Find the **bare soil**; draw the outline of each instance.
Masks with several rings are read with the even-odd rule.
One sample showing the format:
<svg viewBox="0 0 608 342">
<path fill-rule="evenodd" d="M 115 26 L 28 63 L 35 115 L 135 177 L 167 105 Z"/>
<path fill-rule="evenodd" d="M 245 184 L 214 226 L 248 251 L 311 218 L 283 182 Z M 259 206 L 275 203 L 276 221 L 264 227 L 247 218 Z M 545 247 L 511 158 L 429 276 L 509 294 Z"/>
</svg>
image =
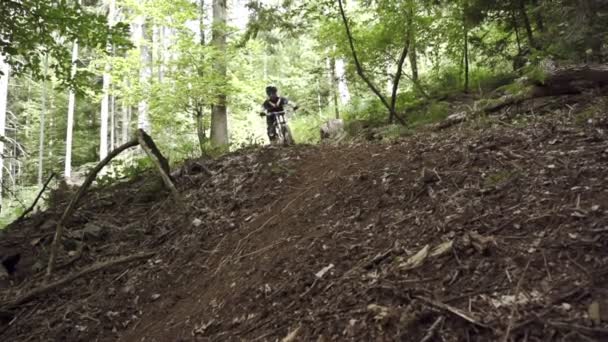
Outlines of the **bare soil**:
<svg viewBox="0 0 608 342">
<path fill-rule="evenodd" d="M 581 121 L 578 112 L 559 107 L 552 115 L 485 120 L 437 133 L 422 132 L 410 138 L 389 142 L 242 150 L 215 160 L 189 161 L 177 173 L 177 185 L 185 203 L 176 204 L 154 174 L 89 193 L 67 227 L 69 232 L 54 280 L 98 262 L 142 252 L 156 252 L 156 256 L 91 274 L 15 308 L 0 307 L 0 341 L 545 341 L 608 341 L 608 116 L 604 109 Z M 43 269 L 55 224 L 70 195 L 56 196 L 57 205 L 11 227 L 0 235 L 0 256 L 18 252 L 22 255 L 16 274 L 4 280 L 0 299 L 4 304 L 43 284 Z M 199 166 L 203 164 L 215 174 L 209 177 Z"/>
</svg>

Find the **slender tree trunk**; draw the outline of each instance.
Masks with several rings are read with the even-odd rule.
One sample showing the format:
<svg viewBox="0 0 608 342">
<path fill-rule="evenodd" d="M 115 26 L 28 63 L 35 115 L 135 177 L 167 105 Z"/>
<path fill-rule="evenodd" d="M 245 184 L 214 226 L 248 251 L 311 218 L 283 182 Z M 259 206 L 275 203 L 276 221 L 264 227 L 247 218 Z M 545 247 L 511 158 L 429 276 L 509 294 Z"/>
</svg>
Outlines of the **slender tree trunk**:
<svg viewBox="0 0 608 342">
<path fill-rule="evenodd" d="M 320 82 L 317 78 L 317 98 L 318 114 L 320 119 L 322 116 L 322 109 L 323 111 L 322 103 L 322 99 L 320 91 Z"/>
<path fill-rule="evenodd" d="M 111 96 L 110 99 L 110 130 L 109 149 L 112 150 L 114 149 L 115 145 L 116 122 L 115 117 L 115 96 Z"/>
<path fill-rule="evenodd" d="M 215 70 L 219 77 L 226 78 L 227 73 L 226 56 L 226 35 L 227 13 L 227 0 L 213 0 L 213 21 L 212 44 L 220 52 L 215 62 Z M 216 101 L 212 108 L 211 129 L 211 142 L 216 146 L 224 146 L 229 144 L 228 129 L 226 101 L 226 94 L 218 94 Z"/>
<path fill-rule="evenodd" d="M 464 74 L 465 78 L 464 85 L 464 92 L 467 93 L 469 92 L 469 36 L 469 30 L 466 16 L 466 12 L 468 9 L 468 4 L 467 0 L 465 0 L 464 4 L 463 13 L 463 22 L 464 44 L 464 52 L 463 50 L 464 58 Z"/>
<path fill-rule="evenodd" d="M 43 182 L 44 164 L 45 138 L 45 123 L 47 107 L 46 105 L 47 95 L 47 82 L 46 78 L 48 74 L 48 55 L 45 55 L 44 64 L 44 78 L 42 82 L 41 101 L 41 105 L 39 135 L 39 151 L 38 174 L 38 185 L 42 186 Z"/>
<path fill-rule="evenodd" d="M 128 136 L 129 120 L 128 116 L 129 107 L 126 102 L 123 98 L 122 102 L 121 115 L 122 113 L 121 120 L 121 143 L 124 143 L 123 144 L 127 142 L 129 137 Z"/>
<path fill-rule="evenodd" d="M 9 65 L 5 62 L 4 57 L 0 54 L 0 73 L 1 71 L 0 80 L 0 137 L 5 137 L 6 113 L 7 109 L 8 95 L 9 80 L 10 74 L 10 69 Z M 0 212 L 2 212 L 3 196 L 3 185 L 4 163 L 4 139 L 0 139 Z"/>
<path fill-rule="evenodd" d="M 111 75 L 110 73 L 111 69 L 111 65 L 107 62 L 103 76 L 103 95 L 101 104 L 100 127 L 100 139 L 99 160 L 103 160 L 107 156 L 108 150 L 108 127 L 109 113 L 110 99 Z M 110 0 L 108 16 L 108 24 L 110 28 L 114 25 L 115 9 L 115 0 Z M 110 45 L 106 49 L 111 50 Z"/>
<path fill-rule="evenodd" d="M 344 9 L 343 0 L 338 0 L 338 3 L 343 23 L 345 27 L 350 49 L 356 66 L 357 73 L 366 84 L 371 91 L 376 95 L 389 112 L 389 123 L 393 123 L 395 118 L 401 123 L 405 125 L 405 121 L 395 112 L 396 95 L 397 95 L 399 81 L 402 75 L 402 68 L 407 56 L 407 49 L 409 49 L 409 34 L 406 41 L 405 48 L 402 53 L 398 65 L 398 70 L 393 83 L 393 97 L 390 104 L 386 98 L 366 75 L 360 62 L 354 45 L 354 41 Z"/>
<path fill-rule="evenodd" d="M 159 83 L 163 83 L 164 82 L 165 74 L 165 64 L 166 56 L 165 58 L 166 50 L 166 38 L 165 34 L 166 28 L 162 25 L 159 32 L 159 41 L 160 39 L 159 46 L 159 73 L 158 75 Z"/>
<path fill-rule="evenodd" d="M 336 69 L 336 61 L 335 57 L 331 57 L 330 60 L 331 85 L 332 89 L 333 101 L 335 111 L 335 115 L 336 119 L 340 119 L 339 102 L 339 86 Z"/>
<path fill-rule="evenodd" d="M 66 132 L 66 150 L 65 154 L 64 177 L 69 180 L 71 176 L 72 144 L 74 122 L 75 100 L 75 93 L 71 88 L 69 92 L 68 107 L 67 129 Z M 72 66 L 71 75 L 72 79 L 76 76 L 76 65 L 78 58 L 78 42 L 74 41 L 73 45 L 72 58 Z"/>
<path fill-rule="evenodd" d="M 140 46 L 140 60 L 141 64 L 140 75 L 140 84 L 144 89 L 148 85 L 152 77 L 152 55 L 149 43 L 149 36 L 146 29 L 146 19 L 142 16 L 139 20 L 139 24 L 137 28 L 137 35 Z M 138 128 L 143 130 L 146 132 L 150 132 L 150 125 L 147 99 L 143 98 L 140 101 L 138 105 Z"/>
<path fill-rule="evenodd" d="M 520 14 L 522 17 L 526 31 L 529 43 L 531 47 L 536 48 L 536 43 L 534 39 L 533 32 L 530 22 L 529 17 L 526 10 L 524 0 L 519 0 L 518 4 L 519 6 L 519 10 Z"/>
<path fill-rule="evenodd" d="M 519 30 L 519 26 L 517 20 L 517 18 L 514 11 L 511 12 L 512 21 L 516 37 L 516 41 L 518 50 L 518 56 L 521 56 L 522 54 L 522 50 L 521 39 Z"/>
<path fill-rule="evenodd" d="M 205 145 L 206 137 L 204 124 L 203 117 L 203 108 L 204 107 L 200 106 L 196 109 L 197 135 L 201 152 L 201 154 L 205 154 Z"/>
<path fill-rule="evenodd" d="M 199 41 L 201 45 L 205 45 L 205 1 L 203 0 L 199 0 L 199 9 L 198 7 L 199 13 Z"/>
<path fill-rule="evenodd" d="M 539 0 L 534 0 L 533 3 L 535 7 L 533 12 L 536 23 L 536 25 L 539 31 L 544 33 L 545 31 L 544 20 L 542 16 L 542 9 Z"/>
<path fill-rule="evenodd" d="M 410 46 L 409 58 L 411 69 L 413 82 L 418 82 L 419 78 L 418 66 L 417 61 L 417 31 L 416 26 L 414 21 L 416 13 L 416 10 L 414 1 L 409 1 L 409 7 L 408 29 L 410 33 Z"/>
<path fill-rule="evenodd" d="M 336 71 L 338 83 L 338 89 L 340 97 L 341 104 L 345 105 L 350 102 L 350 92 L 349 90 L 345 72 L 345 64 L 343 59 L 339 59 L 335 61 L 336 63 Z"/>
</svg>

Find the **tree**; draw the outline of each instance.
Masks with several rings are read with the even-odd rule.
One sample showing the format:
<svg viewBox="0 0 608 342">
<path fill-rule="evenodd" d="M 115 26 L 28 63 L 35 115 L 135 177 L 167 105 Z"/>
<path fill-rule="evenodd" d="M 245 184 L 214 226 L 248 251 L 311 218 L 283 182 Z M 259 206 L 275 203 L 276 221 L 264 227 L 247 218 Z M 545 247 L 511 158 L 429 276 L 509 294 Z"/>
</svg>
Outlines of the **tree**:
<svg viewBox="0 0 608 342">
<path fill-rule="evenodd" d="M 226 29 L 227 23 L 227 0 L 213 0 L 213 28 L 211 45 L 216 48 L 219 53 L 216 57 L 215 64 L 215 73 L 220 77 L 224 79 L 227 75 L 226 55 L 227 49 Z M 212 108 L 211 129 L 211 142 L 217 146 L 223 146 L 228 145 L 229 141 L 228 134 L 228 123 L 226 103 L 227 96 L 224 92 L 217 94 L 217 98 Z"/>
<path fill-rule="evenodd" d="M 0 56 L 0 73 L 1 71 L 0 80 L 0 137 L 3 139 L 0 139 L 0 212 L 2 209 L 3 192 L 4 186 L 3 181 L 4 167 L 4 160 L 5 134 L 6 116 L 7 112 L 8 90 L 9 82 L 10 68 L 3 56 Z"/>
<path fill-rule="evenodd" d="M 69 180 L 71 176 L 72 158 L 73 129 L 74 125 L 74 114 L 76 102 L 76 95 L 74 89 L 70 88 L 69 93 L 66 134 L 66 148 L 65 152 L 64 173 L 64 177 Z M 72 65 L 71 78 L 74 79 L 77 73 L 77 65 L 79 49 L 77 40 L 73 42 L 72 59 Z"/>
<path fill-rule="evenodd" d="M 146 16 L 140 16 L 136 25 L 135 36 L 139 45 L 140 57 L 140 61 L 139 82 L 142 89 L 148 87 L 152 78 L 152 55 L 149 43 L 149 34 L 147 33 L 146 20 Z M 138 128 L 150 133 L 149 108 L 146 94 L 143 94 L 138 104 Z"/>
<path fill-rule="evenodd" d="M 128 25 L 120 23 L 112 27 L 108 27 L 106 18 L 102 15 L 94 13 L 82 7 L 80 3 L 72 1 L 23 0 L 21 1 L 2 1 L 0 8 L 0 18 L 11 18 L 0 22 L 0 55 L 6 56 L 6 62 L 12 66 L 14 75 L 20 75 L 27 72 L 37 79 L 42 78 L 42 65 L 44 56 L 49 56 L 52 62 L 50 67 L 61 81 L 75 85 L 87 85 L 83 73 L 82 78 L 71 78 L 70 52 L 64 41 L 73 41 L 78 40 L 82 46 L 94 48 L 99 47 L 105 47 L 110 41 L 118 49 L 126 48 L 130 45 L 127 39 L 128 33 Z"/>
<path fill-rule="evenodd" d="M 41 95 L 41 104 L 39 130 L 39 153 L 38 176 L 38 185 L 42 187 L 44 168 L 44 162 L 45 140 L 45 123 L 47 108 L 47 81 L 46 79 L 48 75 L 48 56 L 45 56 L 43 68 L 44 68 L 44 72 L 43 77 L 41 88 L 42 88 Z"/>
<path fill-rule="evenodd" d="M 111 100 L 110 91 L 111 82 L 110 65 L 106 64 L 103 76 L 103 95 L 101 103 L 101 119 L 100 140 L 99 159 L 102 160 L 107 156 L 108 150 L 108 124 L 110 104 Z M 110 0 L 108 15 L 108 25 L 111 29 L 114 24 L 115 8 L 115 0 Z M 111 46 L 109 46 L 108 53 L 112 52 Z M 114 130 L 113 124 L 111 127 L 112 131 Z M 113 145 L 113 138 L 112 143 Z"/>
<path fill-rule="evenodd" d="M 394 77 L 392 84 L 393 85 L 390 99 L 390 103 L 385 97 L 367 76 L 359 59 L 354 44 L 354 40 L 344 8 L 342 0 L 339 0 L 338 3 L 341 16 L 346 32 L 353 59 L 356 67 L 357 73 L 370 89 L 380 100 L 389 112 L 389 123 L 393 123 L 396 118 L 400 123 L 405 124 L 405 120 L 399 116 L 396 110 L 396 106 L 400 80 L 403 73 L 403 66 L 407 57 L 410 41 L 409 32 L 407 32 L 404 47 L 397 63 L 397 71 Z"/>
</svg>

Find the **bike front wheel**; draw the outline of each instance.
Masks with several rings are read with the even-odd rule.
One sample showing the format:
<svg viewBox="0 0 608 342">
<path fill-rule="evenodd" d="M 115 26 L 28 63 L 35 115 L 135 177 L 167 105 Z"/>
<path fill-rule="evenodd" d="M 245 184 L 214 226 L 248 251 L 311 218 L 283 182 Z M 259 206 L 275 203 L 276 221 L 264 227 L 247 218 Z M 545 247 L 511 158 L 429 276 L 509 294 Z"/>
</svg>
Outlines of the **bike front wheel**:
<svg viewBox="0 0 608 342">
<path fill-rule="evenodd" d="M 282 132 L 283 141 L 283 145 L 287 146 L 296 144 L 293 138 L 293 136 L 289 127 L 290 126 L 284 125 L 283 125 L 281 130 Z"/>
</svg>

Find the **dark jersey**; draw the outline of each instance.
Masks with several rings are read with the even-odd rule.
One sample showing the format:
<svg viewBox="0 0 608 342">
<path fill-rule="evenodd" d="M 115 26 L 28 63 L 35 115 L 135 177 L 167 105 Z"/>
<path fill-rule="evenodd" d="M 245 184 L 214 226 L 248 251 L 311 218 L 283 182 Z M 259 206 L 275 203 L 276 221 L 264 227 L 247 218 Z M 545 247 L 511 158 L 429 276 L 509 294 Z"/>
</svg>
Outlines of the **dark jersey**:
<svg viewBox="0 0 608 342">
<path fill-rule="evenodd" d="M 263 104 L 264 109 L 270 113 L 280 112 L 285 110 L 284 106 L 288 104 L 289 104 L 288 98 L 280 97 L 275 101 L 270 100 L 272 99 L 267 99 Z"/>
</svg>

